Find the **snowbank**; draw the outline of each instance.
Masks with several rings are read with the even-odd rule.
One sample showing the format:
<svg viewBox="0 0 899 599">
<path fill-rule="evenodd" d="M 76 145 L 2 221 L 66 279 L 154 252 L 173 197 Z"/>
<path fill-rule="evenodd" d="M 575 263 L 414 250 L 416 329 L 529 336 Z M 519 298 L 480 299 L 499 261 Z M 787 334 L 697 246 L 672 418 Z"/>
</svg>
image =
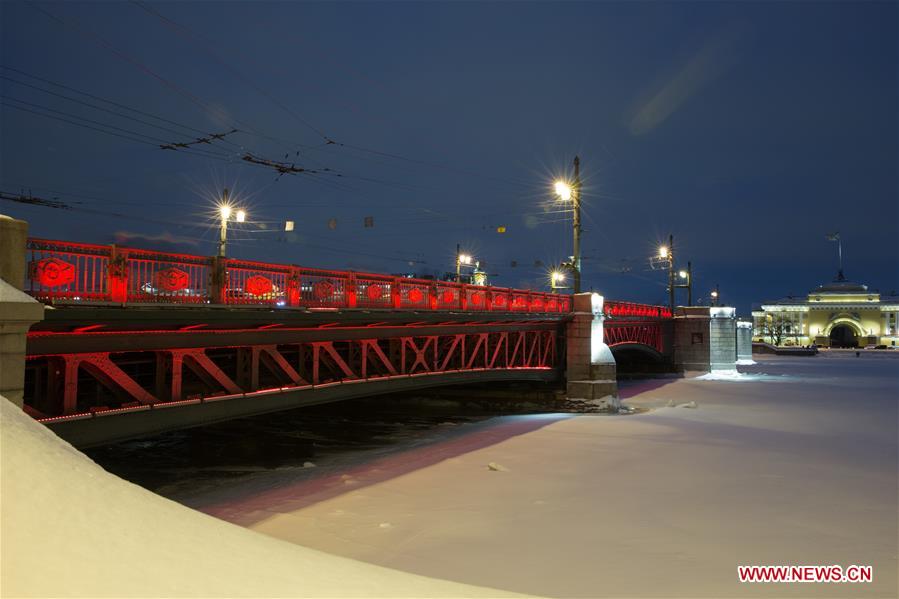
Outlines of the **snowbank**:
<svg viewBox="0 0 899 599">
<path fill-rule="evenodd" d="M 193 511 L 111 475 L 0 396 L 0 542 L 0 594 L 5 597 L 79 596 L 84 597 L 248 597 L 491 597 L 512 596 L 504 592 L 427 578 L 338 557 L 268 537 Z"/>
</svg>

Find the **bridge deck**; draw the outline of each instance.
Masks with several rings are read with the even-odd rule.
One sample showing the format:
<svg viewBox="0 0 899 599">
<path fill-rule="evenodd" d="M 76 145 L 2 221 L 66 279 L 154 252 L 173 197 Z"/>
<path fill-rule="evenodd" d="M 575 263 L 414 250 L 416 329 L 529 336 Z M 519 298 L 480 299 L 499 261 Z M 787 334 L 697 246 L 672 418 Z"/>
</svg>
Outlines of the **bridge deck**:
<svg viewBox="0 0 899 599">
<path fill-rule="evenodd" d="M 353 397 L 453 384 L 495 381 L 552 381 L 560 379 L 565 365 L 565 325 L 573 316 L 572 296 L 371 273 L 321 270 L 297 266 L 157 252 L 139 249 L 31 239 L 26 287 L 34 297 L 48 304 L 45 320 L 30 329 L 26 349 L 25 410 L 78 445 L 95 444 L 175 428 Z M 660 346 L 659 322 L 672 316 L 666 307 L 612 301 L 604 304 L 609 338 Z"/>
</svg>

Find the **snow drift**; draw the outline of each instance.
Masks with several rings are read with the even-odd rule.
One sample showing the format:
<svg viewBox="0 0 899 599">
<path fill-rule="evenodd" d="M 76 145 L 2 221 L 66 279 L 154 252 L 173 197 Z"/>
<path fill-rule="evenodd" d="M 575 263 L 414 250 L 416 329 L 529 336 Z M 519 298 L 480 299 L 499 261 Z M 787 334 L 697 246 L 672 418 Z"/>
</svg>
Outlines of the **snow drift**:
<svg viewBox="0 0 899 599">
<path fill-rule="evenodd" d="M 0 396 L 0 522 L 3 526 L 0 553 L 0 591 L 3 596 L 91 596 L 124 596 L 383 597 L 498 597 L 512 594 L 409 574 L 328 554 L 264 536 L 178 505 L 108 473 Z"/>
</svg>

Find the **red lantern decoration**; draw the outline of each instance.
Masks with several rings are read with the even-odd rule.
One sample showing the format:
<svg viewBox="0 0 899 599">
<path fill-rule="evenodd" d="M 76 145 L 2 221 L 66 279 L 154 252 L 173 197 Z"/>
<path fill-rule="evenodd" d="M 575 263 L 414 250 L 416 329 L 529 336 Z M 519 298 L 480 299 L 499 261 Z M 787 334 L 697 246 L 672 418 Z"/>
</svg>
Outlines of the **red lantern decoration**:
<svg viewBox="0 0 899 599">
<path fill-rule="evenodd" d="M 442 302 L 446 304 L 452 304 L 455 300 L 455 293 L 451 290 L 445 290 L 442 295 Z"/>
<path fill-rule="evenodd" d="M 493 304 L 498 307 L 502 307 L 506 305 L 506 296 L 504 295 L 496 295 L 493 300 Z"/>
<path fill-rule="evenodd" d="M 316 299 L 321 300 L 330 298 L 334 292 L 334 285 L 329 281 L 319 281 L 313 285 L 313 294 Z"/>
<path fill-rule="evenodd" d="M 546 302 L 546 309 L 549 311 L 555 311 L 557 308 L 557 304 L 555 300 L 551 299 Z"/>
<path fill-rule="evenodd" d="M 35 263 L 31 263 L 30 267 L 32 279 L 37 281 L 41 286 L 48 287 L 56 287 L 70 284 L 75 281 L 76 275 L 76 270 L 74 265 L 57 258 L 45 258 Z"/>
<path fill-rule="evenodd" d="M 376 301 L 382 298 L 383 294 L 383 290 L 381 286 L 376 284 L 371 284 L 366 289 L 366 295 L 368 299 L 372 301 Z"/>
<path fill-rule="evenodd" d="M 422 301 L 424 296 L 421 290 L 417 288 L 414 288 L 408 291 L 408 298 L 410 302 L 414 303 L 418 303 Z"/>
<path fill-rule="evenodd" d="M 534 298 L 531 303 L 531 308 L 538 309 L 544 308 L 543 307 L 543 300 L 540 298 Z"/>
<path fill-rule="evenodd" d="M 484 301 L 484 297 L 482 292 L 476 292 L 471 295 L 471 301 L 473 305 L 480 306 Z"/>
<path fill-rule="evenodd" d="M 247 278 L 244 287 L 245 292 L 251 295 L 258 297 L 269 295 L 273 293 L 274 286 L 271 280 L 265 277 L 258 275 L 254 275 Z"/>
<path fill-rule="evenodd" d="M 188 272 L 172 267 L 156 272 L 154 276 L 154 283 L 157 290 L 165 292 L 174 292 L 187 288 L 189 280 Z"/>
</svg>

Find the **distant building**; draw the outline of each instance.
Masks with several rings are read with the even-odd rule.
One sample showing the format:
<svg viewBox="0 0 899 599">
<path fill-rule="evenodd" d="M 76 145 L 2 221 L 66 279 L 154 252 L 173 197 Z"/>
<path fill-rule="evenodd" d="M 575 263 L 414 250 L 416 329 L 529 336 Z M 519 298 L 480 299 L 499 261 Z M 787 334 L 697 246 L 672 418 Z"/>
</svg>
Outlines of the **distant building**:
<svg viewBox="0 0 899 599">
<path fill-rule="evenodd" d="M 864 347 L 868 345 L 896 346 L 899 339 L 899 295 L 884 295 L 871 290 L 865 285 L 846 280 L 841 270 L 833 282 L 819 286 L 806 296 L 790 297 L 763 303 L 760 310 L 753 311 L 753 339 L 779 345 L 815 345 L 827 347 Z"/>
</svg>

